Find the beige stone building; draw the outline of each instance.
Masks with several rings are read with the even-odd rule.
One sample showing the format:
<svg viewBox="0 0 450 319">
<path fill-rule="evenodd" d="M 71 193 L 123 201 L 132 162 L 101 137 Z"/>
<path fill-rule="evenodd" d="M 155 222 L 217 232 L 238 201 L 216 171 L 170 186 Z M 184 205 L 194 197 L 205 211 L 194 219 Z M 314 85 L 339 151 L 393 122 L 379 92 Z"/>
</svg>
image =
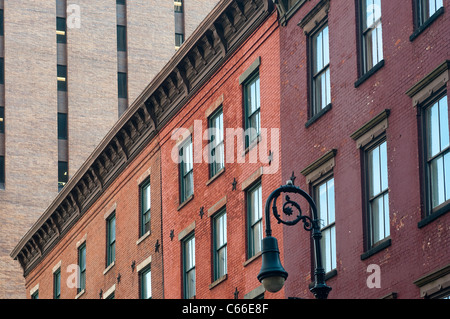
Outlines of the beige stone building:
<svg viewBox="0 0 450 319">
<path fill-rule="evenodd" d="M 0 0 L 0 298 L 25 298 L 25 293 L 21 267 L 9 255 L 14 246 L 50 204 L 58 192 L 83 163 L 126 109 L 139 95 L 158 72 L 170 59 L 177 49 L 216 4 L 217 0 L 23 0 Z"/>
</svg>

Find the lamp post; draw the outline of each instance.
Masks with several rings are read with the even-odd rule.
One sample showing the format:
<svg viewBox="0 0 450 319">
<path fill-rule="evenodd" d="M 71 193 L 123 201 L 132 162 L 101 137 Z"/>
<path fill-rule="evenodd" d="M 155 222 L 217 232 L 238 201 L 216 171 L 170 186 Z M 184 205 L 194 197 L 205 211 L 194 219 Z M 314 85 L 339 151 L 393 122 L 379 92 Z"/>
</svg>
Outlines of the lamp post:
<svg viewBox="0 0 450 319">
<path fill-rule="evenodd" d="M 288 275 L 281 263 L 279 250 L 277 240 L 272 234 L 270 223 L 270 210 L 271 208 L 274 216 L 278 222 L 288 226 L 292 226 L 297 225 L 301 220 L 303 223 L 303 228 L 307 231 L 312 232 L 312 237 L 314 241 L 315 273 L 315 282 L 314 287 L 310 289 L 317 299 L 327 299 L 331 287 L 327 286 L 325 282 L 325 272 L 322 263 L 320 240 L 322 237 L 316 204 L 310 196 L 300 188 L 293 185 L 292 181 L 288 181 L 286 185 L 279 188 L 272 192 L 266 202 L 265 209 L 266 231 L 266 236 L 262 241 L 262 261 L 261 270 L 257 277 L 267 291 L 275 293 L 281 290 Z M 278 197 L 284 193 L 289 194 L 299 194 L 307 200 L 311 208 L 312 214 L 312 218 L 303 214 L 300 205 L 296 202 L 291 200 L 288 194 L 287 196 L 282 210 L 285 215 L 290 216 L 294 213 L 294 207 L 297 211 L 298 215 L 295 220 L 289 221 L 282 220 L 276 204 Z M 270 206 L 273 201 L 272 207 Z"/>
</svg>

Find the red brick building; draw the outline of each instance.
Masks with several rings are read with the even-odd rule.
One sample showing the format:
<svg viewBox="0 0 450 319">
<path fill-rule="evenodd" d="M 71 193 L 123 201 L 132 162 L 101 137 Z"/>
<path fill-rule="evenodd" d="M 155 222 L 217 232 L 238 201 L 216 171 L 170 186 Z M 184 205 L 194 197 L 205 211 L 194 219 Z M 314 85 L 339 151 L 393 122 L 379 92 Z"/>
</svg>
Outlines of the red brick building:
<svg viewBox="0 0 450 319">
<path fill-rule="evenodd" d="M 264 204 L 272 191 L 289 180 L 310 193 L 317 203 L 322 229 L 322 250 L 327 282 L 332 288 L 329 298 L 423 298 L 448 296 L 450 271 L 449 200 L 446 190 L 449 135 L 447 92 L 450 69 L 448 19 L 449 0 L 428 2 L 360 1 L 305 0 L 287 1 L 254 0 L 250 1 L 222 0 L 136 100 L 11 254 L 22 266 L 26 280 L 27 296 L 77 298 L 312 298 L 309 288 L 314 278 L 311 234 L 300 225 L 295 227 L 281 226 L 272 219 L 273 235 L 278 239 L 282 262 L 289 275 L 283 289 L 275 294 L 267 293 L 256 277 L 261 267 L 261 240 L 264 235 Z M 69 265 L 78 265 L 81 287 L 73 288 L 77 278 Z M 305 215 L 310 210 L 303 201 L 293 196 L 300 204 Z"/>
</svg>

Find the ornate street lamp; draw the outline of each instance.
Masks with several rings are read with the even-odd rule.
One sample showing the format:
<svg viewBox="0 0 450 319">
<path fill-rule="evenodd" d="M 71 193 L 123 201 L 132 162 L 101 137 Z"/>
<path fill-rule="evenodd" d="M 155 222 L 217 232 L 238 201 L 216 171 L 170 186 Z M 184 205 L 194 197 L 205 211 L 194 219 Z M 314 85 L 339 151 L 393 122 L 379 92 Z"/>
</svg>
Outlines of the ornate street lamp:
<svg viewBox="0 0 450 319">
<path fill-rule="evenodd" d="M 270 223 L 270 206 L 273 201 L 272 212 L 278 222 L 288 226 L 293 226 L 302 221 L 304 230 L 312 232 L 312 237 L 314 241 L 315 263 L 315 284 L 311 291 L 317 299 L 327 299 L 328 295 L 332 288 L 325 284 L 325 272 L 322 263 L 320 241 L 322 237 L 316 204 L 310 196 L 303 190 L 293 185 L 292 181 L 288 181 L 287 185 L 281 187 L 272 192 L 266 202 L 265 210 L 266 232 L 266 236 L 262 241 L 262 264 L 260 272 L 257 277 L 267 291 L 274 293 L 281 290 L 288 275 L 281 263 L 279 250 L 277 240 L 272 234 Z M 291 221 L 286 221 L 282 220 L 278 211 L 276 203 L 279 196 L 284 193 L 291 194 L 299 194 L 307 200 L 311 208 L 312 214 L 312 218 L 308 216 L 302 215 L 302 211 L 298 203 L 290 199 L 289 195 L 285 196 L 286 201 L 283 206 L 283 213 L 288 216 L 294 215 L 293 207 L 298 211 L 298 215 L 296 219 Z"/>
</svg>

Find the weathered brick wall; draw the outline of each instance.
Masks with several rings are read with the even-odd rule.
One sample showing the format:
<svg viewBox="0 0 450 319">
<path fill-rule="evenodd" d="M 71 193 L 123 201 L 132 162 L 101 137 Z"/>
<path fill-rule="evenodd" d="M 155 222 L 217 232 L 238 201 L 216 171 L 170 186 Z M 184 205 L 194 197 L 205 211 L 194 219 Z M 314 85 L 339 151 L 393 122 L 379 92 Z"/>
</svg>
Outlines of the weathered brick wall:
<svg viewBox="0 0 450 319">
<path fill-rule="evenodd" d="M 418 223 L 421 219 L 420 198 L 417 114 L 411 100 L 405 92 L 449 57 L 450 48 L 449 17 L 450 1 L 444 0 L 445 13 L 417 38 L 411 43 L 409 38 L 413 31 L 412 1 L 382 1 L 383 42 L 385 66 L 356 89 L 353 85 L 358 78 L 357 34 L 355 1 L 332 1 L 328 17 L 330 37 L 330 54 L 332 110 L 308 128 L 304 127 L 308 119 L 307 54 L 306 37 L 297 24 L 319 1 L 308 1 L 281 30 L 281 103 L 283 180 L 288 179 L 293 170 L 297 177 L 296 184 L 303 188 L 308 189 L 301 171 L 328 151 L 334 148 L 338 150 L 334 171 L 335 183 L 337 261 L 337 276 L 329 280 L 328 284 L 333 288 L 329 298 L 378 298 L 397 291 L 399 298 L 419 298 L 419 289 L 412 283 L 422 276 L 448 264 L 450 216 L 445 215 L 423 228 L 418 229 Z M 391 246 L 366 260 L 361 261 L 360 256 L 364 252 L 361 171 L 361 158 L 355 142 L 350 135 L 385 109 L 390 109 L 389 126 L 386 133 L 388 153 Z M 293 229 L 287 229 L 285 237 L 285 256 L 290 256 L 285 265 L 290 275 L 286 290 L 286 296 L 312 298 L 307 288 L 311 280 L 309 234 Z M 366 284 L 367 268 L 371 263 L 381 266 L 381 289 L 369 289 Z M 301 241 L 302 249 L 297 248 Z"/>
</svg>

